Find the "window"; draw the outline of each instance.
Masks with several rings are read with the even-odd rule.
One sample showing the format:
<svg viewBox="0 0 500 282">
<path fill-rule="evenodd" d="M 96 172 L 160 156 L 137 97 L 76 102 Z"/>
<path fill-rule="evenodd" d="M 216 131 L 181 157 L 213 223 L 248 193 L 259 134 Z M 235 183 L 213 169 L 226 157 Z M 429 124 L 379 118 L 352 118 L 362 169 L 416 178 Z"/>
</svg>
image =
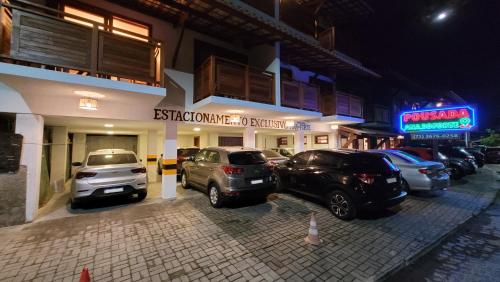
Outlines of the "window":
<svg viewBox="0 0 500 282">
<path fill-rule="evenodd" d="M 280 137 L 278 138 L 277 139 L 277 146 L 284 146 L 288 145 L 288 138 L 286 137 Z"/>
<path fill-rule="evenodd" d="M 342 159 L 338 157 L 331 153 L 323 152 L 315 152 L 311 161 L 311 165 L 318 166 L 328 166 L 337 168 L 341 167 Z"/>
<path fill-rule="evenodd" d="M 96 23 L 100 24 L 99 29 L 104 29 L 105 19 L 105 17 L 100 15 L 88 12 L 69 6 L 64 6 L 64 12 L 68 14 L 76 16 L 81 18 L 88 19 L 89 21 L 85 21 L 77 18 L 75 17 L 68 16 L 64 16 L 64 19 L 75 23 L 91 27 L 93 27 L 93 25 L 90 21 L 96 22 Z"/>
<path fill-rule="evenodd" d="M 267 162 L 267 160 L 264 155 L 260 152 L 256 151 L 245 151 L 241 152 L 234 152 L 229 154 L 228 157 L 230 164 L 239 165 L 248 165 L 259 164 L 263 164 Z"/>
<path fill-rule="evenodd" d="M 105 165 L 124 164 L 133 163 L 137 163 L 137 160 L 134 154 L 105 154 L 107 155 L 101 154 L 103 155 L 90 155 L 87 162 L 87 165 L 92 166 Z"/>
<path fill-rule="evenodd" d="M 318 135 L 316 136 L 315 137 L 315 144 L 327 144 L 329 143 L 328 136 L 329 135 Z"/>
<path fill-rule="evenodd" d="M 307 165 L 308 162 L 311 154 L 310 152 L 304 152 L 297 154 L 292 160 L 295 165 Z"/>
<path fill-rule="evenodd" d="M 215 163 L 219 163 L 220 161 L 220 154 L 218 152 L 214 151 L 207 151 L 206 157 L 206 161 L 208 162 Z"/>
<path fill-rule="evenodd" d="M 199 152 L 196 155 L 195 160 L 196 162 L 205 161 L 206 159 L 206 155 L 207 151 L 203 150 Z"/>
<path fill-rule="evenodd" d="M 131 33 L 139 35 L 146 37 L 149 37 L 149 30 L 148 26 L 144 25 L 131 21 L 123 19 L 113 16 L 112 21 L 112 27 L 113 27 L 112 31 L 113 33 L 128 37 L 147 42 L 148 40 L 144 38 L 130 34 Z M 121 31 L 116 30 L 113 28 L 116 28 L 128 31 L 128 33 L 125 33 Z"/>
</svg>

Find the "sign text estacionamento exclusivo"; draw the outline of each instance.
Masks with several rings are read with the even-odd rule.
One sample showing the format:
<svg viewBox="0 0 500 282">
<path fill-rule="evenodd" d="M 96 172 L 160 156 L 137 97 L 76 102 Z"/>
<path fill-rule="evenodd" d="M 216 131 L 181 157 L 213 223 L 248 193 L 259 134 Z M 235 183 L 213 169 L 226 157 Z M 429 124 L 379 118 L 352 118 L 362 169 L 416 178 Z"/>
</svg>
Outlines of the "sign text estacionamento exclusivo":
<svg viewBox="0 0 500 282">
<path fill-rule="evenodd" d="M 294 122 L 294 126 L 287 126 L 287 121 L 240 116 L 240 123 L 231 122 L 231 115 L 225 114 L 206 113 L 189 111 L 183 111 L 167 109 L 154 109 L 154 119 L 157 120 L 173 121 L 178 122 L 187 122 L 208 124 L 215 125 L 238 126 L 249 126 L 259 128 L 294 130 L 302 130 L 306 131 L 310 130 L 310 124 L 303 122 Z"/>
</svg>

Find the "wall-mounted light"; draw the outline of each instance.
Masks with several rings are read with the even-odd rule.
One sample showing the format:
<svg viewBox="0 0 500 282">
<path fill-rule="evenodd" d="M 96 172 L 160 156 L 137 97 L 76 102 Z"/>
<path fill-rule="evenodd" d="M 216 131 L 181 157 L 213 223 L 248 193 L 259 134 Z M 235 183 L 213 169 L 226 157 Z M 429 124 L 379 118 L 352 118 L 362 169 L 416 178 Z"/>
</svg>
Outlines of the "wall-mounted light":
<svg viewBox="0 0 500 282">
<path fill-rule="evenodd" d="M 195 131 L 198 132 L 202 129 L 201 128 L 197 127 L 196 127 L 192 129 Z"/>
<path fill-rule="evenodd" d="M 397 138 L 398 139 L 402 140 L 402 139 L 406 138 L 402 135 L 398 135 Z"/>
<path fill-rule="evenodd" d="M 339 127 L 337 124 L 333 124 L 329 127 L 333 130 L 337 130 Z"/>
<path fill-rule="evenodd" d="M 240 115 L 235 114 L 231 114 L 233 115 L 230 115 L 229 119 L 230 123 L 240 123 L 241 119 Z"/>
<path fill-rule="evenodd" d="M 90 98 L 88 97 L 83 97 L 85 98 L 80 98 L 79 104 L 79 108 L 81 109 L 90 110 L 97 110 L 97 99 Z"/>
<path fill-rule="evenodd" d="M 112 128 L 115 126 L 112 124 L 104 124 L 104 127 L 108 128 Z"/>
<path fill-rule="evenodd" d="M 114 133 L 114 131 L 107 131 L 108 136 L 109 135 L 113 135 Z"/>
<path fill-rule="evenodd" d="M 291 120 L 287 120 L 285 123 L 285 126 L 288 127 L 294 127 L 295 125 L 295 121 Z"/>
<path fill-rule="evenodd" d="M 436 104 L 436 107 L 442 107 L 443 106 L 443 102 L 442 101 L 438 101 Z"/>
<path fill-rule="evenodd" d="M 232 110 L 227 110 L 228 113 L 233 114 L 243 114 L 244 112 L 243 110 L 231 109 Z"/>
</svg>

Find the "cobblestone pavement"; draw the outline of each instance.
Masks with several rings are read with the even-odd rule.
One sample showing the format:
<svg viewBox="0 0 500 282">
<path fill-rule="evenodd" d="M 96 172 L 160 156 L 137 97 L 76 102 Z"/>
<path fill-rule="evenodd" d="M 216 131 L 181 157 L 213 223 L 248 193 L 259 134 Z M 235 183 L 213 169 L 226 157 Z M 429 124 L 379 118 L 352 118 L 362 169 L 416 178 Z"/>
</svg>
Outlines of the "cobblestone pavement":
<svg viewBox="0 0 500 282">
<path fill-rule="evenodd" d="M 275 281 L 280 280 L 301 281 L 323 280 L 364 281 L 377 280 L 486 207 L 494 198 L 496 182 L 492 170 L 482 170 L 480 174 L 472 176 L 440 195 L 434 196 L 412 196 L 398 208 L 375 214 L 366 214 L 350 222 L 341 221 L 333 217 L 326 208 L 288 194 L 271 194 L 265 202 L 236 205 L 220 209 L 212 209 L 205 195 L 164 203 L 145 205 L 132 205 L 126 208 L 45 221 L 10 229 L 0 230 L 0 281 L 77 281 L 82 267 L 87 266 L 94 281 L 158 281 L 162 280 L 185 281 Z M 320 247 L 308 246 L 304 243 L 311 211 L 317 211 L 319 233 L 324 241 Z"/>
<path fill-rule="evenodd" d="M 500 281 L 500 195 L 497 195 L 495 203 L 477 217 L 466 223 L 459 231 L 443 242 L 440 246 L 418 260 L 413 264 L 403 269 L 387 281 L 462 281 L 466 282 L 479 281 Z"/>
</svg>

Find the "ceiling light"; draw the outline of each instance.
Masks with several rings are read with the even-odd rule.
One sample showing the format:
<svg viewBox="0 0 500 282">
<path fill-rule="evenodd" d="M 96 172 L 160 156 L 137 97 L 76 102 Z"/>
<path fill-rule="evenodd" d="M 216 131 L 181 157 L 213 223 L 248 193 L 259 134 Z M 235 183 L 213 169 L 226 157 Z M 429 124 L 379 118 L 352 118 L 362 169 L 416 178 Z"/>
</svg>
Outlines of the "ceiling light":
<svg viewBox="0 0 500 282">
<path fill-rule="evenodd" d="M 439 14 L 438 15 L 436 18 L 436 20 L 440 21 L 445 19 L 448 15 L 446 12 L 443 12 Z"/>
<path fill-rule="evenodd" d="M 242 110 L 233 109 L 231 110 L 227 110 L 228 113 L 235 114 L 242 114 L 245 112 Z"/>
<path fill-rule="evenodd" d="M 399 140 L 406 138 L 402 135 L 398 135 L 397 138 L 397 139 L 401 139 Z"/>
<path fill-rule="evenodd" d="M 195 131 L 198 132 L 202 129 L 201 128 L 197 127 L 196 127 L 192 129 Z"/>
<path fill-rule="evenodd" d="M 442 107 L 443 106 L 443 102 L 441 101 L 440 101 L 436 103 L 436 107 Z"/>
<path fill-rule="evenodd" d="M 336 124 L 333 124 L 329 127 L 333 130 L 335 130 L 339 128 L 340 127 Z"/>
<path fill-rule="evenodd" d="M 92 91 L 79 90 L 75 90 L 74 93 L 81 96 L 88 97 L 96 99 L 101 99 L 106 97 L 106 96 L 100 93 Z"/>
<path fill-rule="evenodd" d="M 79 102 L 79 108 L 87 110 L 97 110 L 97 100 L 92 98 L 86 97 L 82 98 L 81 98 Z"/>
<path fill-rule="evenodd" d="M 114 133 L 114 131 L 107 131 L 108 136 L 109 135 L 113 135 Z"/>
<path fill-rule="evenodd" d="M 115 126 L 112 124 L 104 124 L 104 127 L 108 128 L 112 128 Z"/>
<path fill-rule="evenodd" d="M 257 131 L 256 129 L 254 132 L 255 134 L 259 132 Z"/>
</svg>

